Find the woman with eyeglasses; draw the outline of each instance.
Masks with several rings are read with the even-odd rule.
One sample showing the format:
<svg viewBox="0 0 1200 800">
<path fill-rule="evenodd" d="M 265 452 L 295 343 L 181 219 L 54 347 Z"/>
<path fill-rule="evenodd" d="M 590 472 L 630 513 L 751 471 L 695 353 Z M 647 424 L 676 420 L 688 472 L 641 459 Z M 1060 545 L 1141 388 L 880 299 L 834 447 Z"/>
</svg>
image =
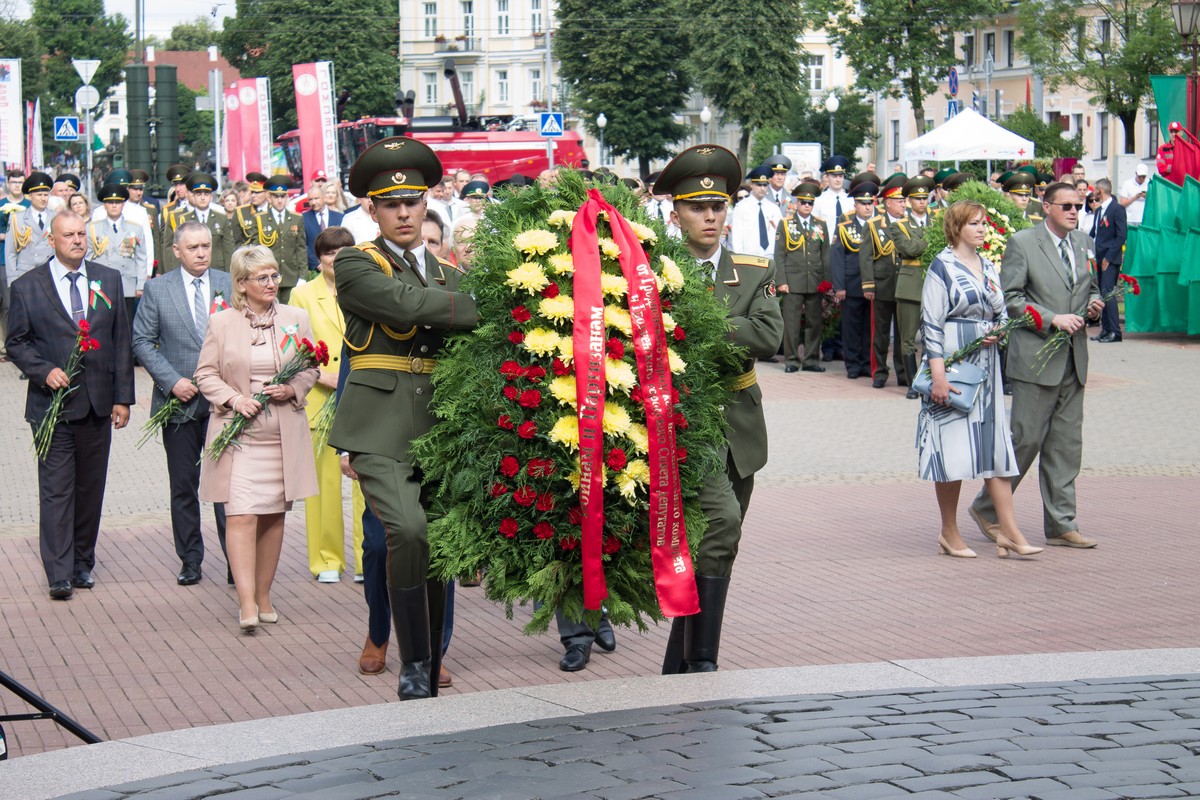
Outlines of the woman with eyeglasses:
<svg viewBox="0 0 1200 800">
<path fill-rule="evenodd" d="M 305 398 L 318 379 L 318 369 L 304 370 L 286 384 L 266 385 L 295 354 L 298 340 L 314 338 L 307 311 L 276 303 L 281 278 L 278 265 L 269 248 L 255 245 L 239 248 L 232 256 L 230 267 L 232 286 L 231 307 L 207 317 L 207 330 L 195 374 L 198 389 L 212 404 L 213 423 L 209 424 L 206 449 L 237 413 L 252 421 L 244 434 L 215 461 L 206 454 L 203 458 L 199 495 L 204 501 L 225 503 L 228 558 L 238 594 L 240 629 L 250 634 L 261 624 L 279 622 L 270 594 L 282 547 L 285 514 L 295 500 L 315 495 L 318 491 Z M 253 398 L 259 392 L 268 395 L 266 406 Z"/>
</svg>

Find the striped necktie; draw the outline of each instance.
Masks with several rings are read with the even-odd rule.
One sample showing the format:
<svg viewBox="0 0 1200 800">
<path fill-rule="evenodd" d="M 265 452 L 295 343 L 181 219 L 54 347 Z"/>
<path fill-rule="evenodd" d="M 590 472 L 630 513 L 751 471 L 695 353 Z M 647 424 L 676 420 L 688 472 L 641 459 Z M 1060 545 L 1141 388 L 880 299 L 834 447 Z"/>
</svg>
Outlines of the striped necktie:
<svg viewBox="0 0 1200 800">
<path fill-rule="evenodd" d="M 199 277 L 195 277 L 192 282 L 194 288 L 193 295 L 193 308 L 194 320 L 197 331 L 203 339 L 205 335 L 207 326 L 208 313 L 207 313 L 205 292 L 203 290 L 203 280 Z"/>
</svg>

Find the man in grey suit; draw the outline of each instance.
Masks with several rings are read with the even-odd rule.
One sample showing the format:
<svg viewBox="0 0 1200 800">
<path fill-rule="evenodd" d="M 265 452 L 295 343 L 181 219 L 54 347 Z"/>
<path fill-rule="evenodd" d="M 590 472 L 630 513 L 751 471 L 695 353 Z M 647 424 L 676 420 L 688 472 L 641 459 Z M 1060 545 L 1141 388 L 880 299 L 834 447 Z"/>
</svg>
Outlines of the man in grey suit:
<svg viewBox="0 0 1200 800">
<path fill-rule="evenodd" d="M 228 273 L 211 269 L 212 237 L 208 227 L 191 219 L 178 226 L 173 234 L 173 251 L 182 268 L 146 283 L 133 325 L 133 350 L 154 381 L 151 412 L 156 413 L 172 395 L 186 404 L 162 431 L 171 495 L 171 513 L 175 547 L 182 566 L 177 578 L 178 585 L 193 585 L 200 582 L 204 548 L 200 527 L 200 506 L 197 493 L 200 474 L 200 461 L 211 408 L 192 381 L 210 314 L 229 307 L 232 285 Z M 219 541 L 225 546 L 225 516 L 220 503 L 215 508 Z"/>
<path fill-rule="evenodd" d="M 1042 319 L 1041 329 L 1021 328 L 1010 333 L 1007 370 L 1013 389 L 1011 417 L 1012 435 L 1019 474 L 1011 480 L 1014 492 L 1036 457 L 1040 457 L 1039 476 L 1044 512 L 1044 531 L 1049 545 L 1079 548 L 1094 548 L 1097 542 L 1080 534 L 1077 524 L 1075 482 L 1081 467 L 1083 403 L 1088 364 L 1085 313 L 1094 319 L 1104 307 L 1099 298 L 1090 238 L 1076 227 L 1085 199 L 1070 183 L 1056 183 L 1048 187 L 1044 196 L 1045 222 L 1017 233 L 1009 241 L 1002 261 L 1001 280 L 1010 317 L 1024 314 L 1027 305 L 1035 309 Z M 983 532 L 994 541 L 999 530 L 994 506 L 987 491 L 980 491 L 969 511 Z M 1056 351 L 1045 365 L 1036 365 L 1039 350 L 1058 329 L 1072 334 L 1068 345 Z"/>
</svg>

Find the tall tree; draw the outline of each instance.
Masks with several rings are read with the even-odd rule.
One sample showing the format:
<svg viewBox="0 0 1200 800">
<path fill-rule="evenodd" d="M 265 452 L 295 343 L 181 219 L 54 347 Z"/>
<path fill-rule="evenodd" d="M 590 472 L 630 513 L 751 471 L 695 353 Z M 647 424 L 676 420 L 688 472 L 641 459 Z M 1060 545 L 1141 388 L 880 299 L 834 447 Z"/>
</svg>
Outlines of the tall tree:
<svg viewBox="0 0 1200 800">
<path fill-rule="evenodd" d="M 36 31 L 43 52 L 42 69 L 43 126 L 46 130 L 53 116 L 73 113 L 75 91 L 83 84 L 72 64 L 72 59 L 96 59 L 101 62 L 91 82 L 103 98 L 122 78 L 122 72 L 133 39 L 127 31 L 127 21 L 120 15 L 105 16 L 103 0 L 33 0 L 30 22 Z"/>
<path fill-rule="evenodd" d="M 680 0 L 607 0 L 600 15 L 594 0 L 559 0 L 553 51 L 561 63 L 560 74 L 589 132 L 599 135 L 595 121 L 602 112 L 609 121 L 603 133 L 606 149 L 615 155 L 638 159 L 641 177 L 647 177 L 651 160 L 671 156 L 673 144 L 685 136 L 689 128 L 675 121 L 673 117 L 684 109 L 691 83 L 685 67 L 688 42 L 678 26 L 657 24 L 656 20 L 677 17 L 681 9 Z"/>
<path fill-rule="evenodd" d="M 237 17 L 226 17 L 220 43 L 222 54 L 246 77 L 270 77 L 275 131 L 279 133 L 297 127 L 292 69 L 292 64 L 326 60 L 334 63 L 337 90 L 351 92 L 345 111 L 348 117 L 393 115 L 398 81 L 396 3 L 392 0 L 237 0 Z"/>
<path fill-rule="evenodd" d="M 1044 122 L 1038 114 L 1027 107 L 1023 107 L 999 122 L 1001 126 L 1033 142 L 1036 154 L 1040 158 L 1081 158 L 1084 152 L 1082 131 L 1078 131 L 1075 136 L 1064 139 L 1062 127 L 1057 124 Z"/>
<path fill-rule="evenodd" d="M 895 98 L 906 97 L 912 106 L 917 130 L 924 132 L 925 104 L 951 67 L 962 64 L 962 55 L 955 46 L 954 33 L 972 28 L 979 18 L 994 18 L 1008 5 L 1001 0 L 813 0 L 806 6 L 810 25 L 815 28 L 825 28 L 839 53 L 845 55 L 856 74 L 856 87 L 869 92 L 878 91 Z"/>
<path fill-rule="evenodd" d="M 0 42 L 4 43 L 4 54 L 6 58 L 20 58 L 21 62 L 23 99 L 32 100 L 38 96 L 42 83 L 42 48 L 37 30 L 29 19 L 16 19 L 13 2 L 0 3 Z"/>
<path fill-rule="evenodd" d="M 169 37 L 162 47 L 166 50 L 198 51 L 219 43 L 220 32 L 215 29 L 210 18 L 206 16 L 199 16 L 194 21 L 176 24 L 172 29 Z"/>
<path fill-rule="evenodd" d="M 1174 29 L 1169 0 L 1117 0 L 1091 3 L 1083 7 L 1071 0 L 1025 0 L 1018 10 L 1021 22 L 1017 45 L 1038 71 L 1045 75 L 1051 88 L 1067 83 L 1080 85 L 1093 93 L 1093 101 L 1122 121 L 1126 153 L 1135 153 L 1135 123 L 1138 110 L 1151 93 L 1150 74 L 1179 73 L 1182 63 L 1177 51 L 1178 35 Z"/>
<path fill-rule="evenodd" d="M 829 155 L 830 114 L 824 107 L 824 93 L 814 98 L 804 91 L 790 99 L 779 127 L 764 127 L 755 134 L 750 163 L 760 163 L 773 152 L 775 147 L 782 142 L 821 142 L 824 154 Z M 852 162 L 847 172 L 855 172 L 855 153 L 871 137 L 874 130 L 873 107 L 861 93 L 853 90 L 835 90 L 841 104 L 833 118 L 835 133 L 834 144 L 838 153 L 846 156 Z M 814 105 L 813 100 L 821 101 Z"/>
<path fill-rule="evenodd" d="M 709 0 L 682 0 L 687 13 L 680 26 L 687 30 L 691 40 L 691 62 L 697 75 L 699 88 L 727 120 L 742 127 L 738 156 L 745 164 L 751 135 L 760 127 L 778 124 L 789 101 L 798 92 L 801 49 L 797 38 L 802 31 L 799 0 L 743 0 L 739 3 L 714 3 Z"/>
</svg>

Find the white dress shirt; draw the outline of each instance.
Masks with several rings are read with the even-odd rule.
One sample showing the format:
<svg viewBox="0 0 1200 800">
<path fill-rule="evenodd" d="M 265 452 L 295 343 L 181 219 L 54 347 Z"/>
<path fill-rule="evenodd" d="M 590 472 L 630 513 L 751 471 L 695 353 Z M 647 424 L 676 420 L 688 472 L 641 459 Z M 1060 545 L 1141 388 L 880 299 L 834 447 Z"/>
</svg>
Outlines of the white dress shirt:
<svg viewBox="0 0 1200 800">
<path fill-rule="evenodd" d="M 184 289 L 187 299 L 187 307 L 189 311 L 195 308 L 195 297 L 196 287 L 194 284 L 195 277 L 199 277 L 201 281 L 200 290 L 205 301 L 204 305 L 207 309 L 210 305 L 208 299 L 210 295 L 210 281 L 207 269 L 201 276 L 194 276 L 181 267 L 177 271 L 183 283 Z"/>
<path fill-rule="evenodd" d="M 425 255 L 426 247 L 423 243 L 409 252 L 415 257 L 417 266 L 416 269 L 420 277 L 425 281 Z M 406 263 L 405 250 L 394 243 L 385 239 L 385 243 L 388 247 L 397 257 L 402 263 Z"/>
<path fill-rule="evenodd" d="M 360 207 L 349 211 L 344 215 L 341 225 L 349 230 L 353 236 L 356 244 L 373 240 L 379 236 L 379 228 L 376 222 L 371 218 L 370 214 Z"/>
<path fill-rule="evenodd" d="M 769 198 L 765 197 L 760 201 L 752 196 L 739 201 L 734 208 L 731 225 L 730 248 L 735 253 L 768 257 L 773 257 L 776 228 L 782 218 L 778 208 Z M 759 220 L 760 208 L 766 221 L 767 246 L 763 247 L 760 240 Z"/>
<path fill-rule="evenodd" d="M 71 316 L 71 300 L 70 296 L 71 280 L 67 276 L 70 270 L 54 256 L 49 263 L 54 281 L 54 285 L 60 299 L 68 315 Z M 88 311 L 88 276 L 86 266 L 86 261 L 83 261 L 77 271 L 82 276 L 76 281 L 79 291 L 85 319 Z"/>
</svg>

